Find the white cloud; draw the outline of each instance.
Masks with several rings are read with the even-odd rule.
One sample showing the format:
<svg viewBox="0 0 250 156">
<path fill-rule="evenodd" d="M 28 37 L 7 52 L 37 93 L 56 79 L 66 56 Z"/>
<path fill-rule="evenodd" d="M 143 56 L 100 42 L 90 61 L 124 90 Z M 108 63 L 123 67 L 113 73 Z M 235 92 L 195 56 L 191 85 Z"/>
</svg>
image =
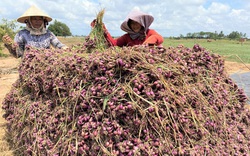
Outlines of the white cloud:
<svg viewBox="0 0 250 156">
<path fill-rule="evenodd" d="M 208 9 L 209 14 L 210 13 L 217 14 L 227 14 L 230 10 L 230 6 L 226 5 L 221 3 L 213 2 L 209 8 Z"/>
<path fill-rule="evenodd" d="M 237 10 L 233 9 L 231 13 L 230 12 L 230 16 L 233 18 L 238 20 L 236 21 L 245 21 L 246 22 L 250 20 L 249 17 L 250 13 L 248 11 L 240 9 L 241 10 Z"/>
<path fill-rule="evenodd" d="M 90 23 L 101 9 L 105 9 L 105 12 L 103 20 L 111 35 L 115 36 L 119 36 L 125 33 L 120 29 L 120 25 L 131 10 L 136 9 L 146 12 L 154 16 L 155 20 L 151 27 L 166 37 L 173 36 L 178 36 L 181 34 L 185 35 L 189 33 L 204 31 L 218 32 L 223 31 L 225 34 L 234 31 L 245 33 L 250 37 L 250 14 L 248 10 L 250 9 L 250 0 L 241 0 L 236 2 L 235 0 L 166 0 L 162 1 L 150 0 L 135 0 L 131 1 L 123 0 L 42 0 L 1 0 L 0 7 L 0 18 L 12 20 L 17 18 L 27 10 L 31 5 L 35 5 L 43 10 L 51 16 L 55 21 L 55 19 L 68 25 L 71 31 L 75 35 L 88 35 L 90 31 Z"/>
</svg>

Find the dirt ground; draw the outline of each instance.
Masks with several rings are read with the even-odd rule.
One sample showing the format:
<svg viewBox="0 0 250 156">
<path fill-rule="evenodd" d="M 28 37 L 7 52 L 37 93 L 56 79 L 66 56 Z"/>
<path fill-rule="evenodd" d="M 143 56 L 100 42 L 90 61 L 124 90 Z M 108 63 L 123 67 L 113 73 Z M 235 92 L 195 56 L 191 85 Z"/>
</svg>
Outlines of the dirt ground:
<svg viewBox="0 0 250 156">
<path fill-rule="evenodd" d="M 2 106 L 2 103 L 5 96 L 10 90 L 12 86 L 12 85 L 18 78 L 18 73 L 17 69 L 19 64 L 21 60 L 10 56 L 11 57 L 4 58 L 0 58 L 0 107 Z M 0 108 L 0 155 L 3 156 L 11 156 L 12 152 L 4 138 L 6 133 L 6 128 L 5 126 L 6 122 L 4 118 L 2 116 L 4 111 Z M 225 68 L 228 73 L 228 74 L 237 73 L 250 72 L 250 64 L 239 63 L 233 62 L 225 62 Z"/>
<path fill-rule="evenodd" d="M 0 106 L 1 108 L 2 106 L 2 102 L 5 96 L 9 91 L 10 90 L 13 83 L 18 79 L 18 75 L 17 68 L 20 60 L 12 57 L 7 57 L 9 58 L 0 58 Z M 3 156 L 11 156 L 12 154 L 12 152 L 9 147 L 4 137 L 5 137 L 6 128 L 5 124 L 6 122 L 4 118 L 2 117 L 3 113 L 3 110 L 0 108 L 0 155 Z"/>
</svg>

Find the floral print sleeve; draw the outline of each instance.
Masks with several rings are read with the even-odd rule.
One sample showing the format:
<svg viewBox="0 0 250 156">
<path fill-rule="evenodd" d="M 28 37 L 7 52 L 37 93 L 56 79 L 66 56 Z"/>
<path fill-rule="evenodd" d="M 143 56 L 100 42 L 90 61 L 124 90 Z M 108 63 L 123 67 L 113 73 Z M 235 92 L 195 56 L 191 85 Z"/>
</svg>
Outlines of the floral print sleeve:
<svg viewBox="0 0 250 156">
<path fill-rule="evenodd" d="M 18 45 L 17 48 L 13 49 L 10 52 L 18 57 L 22 57 L 26 48 L 28 47 L 48 49 L 52 46 L 55 48 L 61 48 L 65 45 L 60 42 L 59 40 L 51 31 L 47 30 L 48 31 L 44 34 L 40 35 L 31 35 L 29 31 L 25 29 L 23 29 L 17 33 L 14 39 L 14 42 Z M 8 49 L 10 50 L 9 47 Z"/>
<path fill-rule="evenodd" d="M 61 43 L 57 37 L 51 32 L 50 31 L 51 42 L 52 46 L 56 48 L 60 48 L 59 49 L 63 47 L 64 45 L 65 47 L 65 45 Z"/>
</svg>

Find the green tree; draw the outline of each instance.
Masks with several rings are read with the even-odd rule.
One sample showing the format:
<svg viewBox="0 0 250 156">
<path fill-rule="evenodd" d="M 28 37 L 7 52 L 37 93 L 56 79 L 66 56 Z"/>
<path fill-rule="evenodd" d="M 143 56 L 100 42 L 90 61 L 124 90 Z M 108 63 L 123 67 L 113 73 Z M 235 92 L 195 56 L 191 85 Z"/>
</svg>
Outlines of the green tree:
<svg viewBox="0 0 250 156">
<path fill-rule="evenodd" d="M 232 32 L 228 35 L 229 40 L 230 39 L 238 39 L 246 36 L 246 34 L 242 35 L 244 34 L 237 32 L 239 31 L 234 31 Z"/>
<path fill-rule="evenodd" d="M 192 33 L 187 33 L 186 36 L 187 38 L 191 38 L 192 37 Z"/>
<path fill-rule="evenodd" d="M 184 38 L 184 35 L 180 34 L 180 38 Z"/>
<path fill-rule="evenodd" d="M 2 22 L 0 24 L 0 43 L 1 41 L 0 48 L 0 56 L 5 56 L 2 54 L 3 46 L 2 41 L 2 37 L 7 34 L 12 38 L 14 38 L 14 36 L 16 33 L 15 28 L 16 30 L 17 26 L 16 21 L 12 20 L 14 21 L 9 21 L 6 19 L 2 19 Z"/>
<path fill-rule="evenodd" d="M 201 31 L 198 36 L 200 37 L 198 38 L 205 38 L 206 34 L 205 32 Z"/>
<path fill-rule="evenodd" d="M 48 28 L 51 32 L 52 32 L 57 36 L 71 36 L 72 34 L 70 31 L 69 27 L 65 24 L 56 20 L 55 19 L 54 23 L 50 24 Z"/>
<path fill-rule="evenodd" d="M 224 35 L 223 31 L 221 31 L 218 36 L 220 38 L 224 38 L 225 35 Z"/>
<path fill-rule="evenodd" d="M 2 19 L 2 21 L 0 25 L 0 37 L 2 42 L 2 37 L 6 34 L 7 34 L 11 37 L 13 38 L 16 32 L 15 30 L 17 27 L 16 21 L 9 21 L 6 19 Z"/>
</svg>

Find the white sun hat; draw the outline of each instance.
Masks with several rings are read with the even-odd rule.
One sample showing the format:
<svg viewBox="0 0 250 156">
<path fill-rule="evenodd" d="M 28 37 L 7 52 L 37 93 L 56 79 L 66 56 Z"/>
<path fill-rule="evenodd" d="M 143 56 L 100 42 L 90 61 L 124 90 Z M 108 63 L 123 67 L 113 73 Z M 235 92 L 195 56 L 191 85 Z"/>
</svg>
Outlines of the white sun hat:
<svg viewBox="0 0 250 156">
<path fill-rule="evenodd" d="M 25 23 L 26 20 L 30 18 L 28 17 L 35 16 L 43 16 L 48 22 L 52 21 L 52 18 L 47 14 L 41 10 L 34 6 L 32 6 L 27 10 L 25 11 L 23 15 L 18 18 L 17 21 L 21 23 Z"/>
</svg>

